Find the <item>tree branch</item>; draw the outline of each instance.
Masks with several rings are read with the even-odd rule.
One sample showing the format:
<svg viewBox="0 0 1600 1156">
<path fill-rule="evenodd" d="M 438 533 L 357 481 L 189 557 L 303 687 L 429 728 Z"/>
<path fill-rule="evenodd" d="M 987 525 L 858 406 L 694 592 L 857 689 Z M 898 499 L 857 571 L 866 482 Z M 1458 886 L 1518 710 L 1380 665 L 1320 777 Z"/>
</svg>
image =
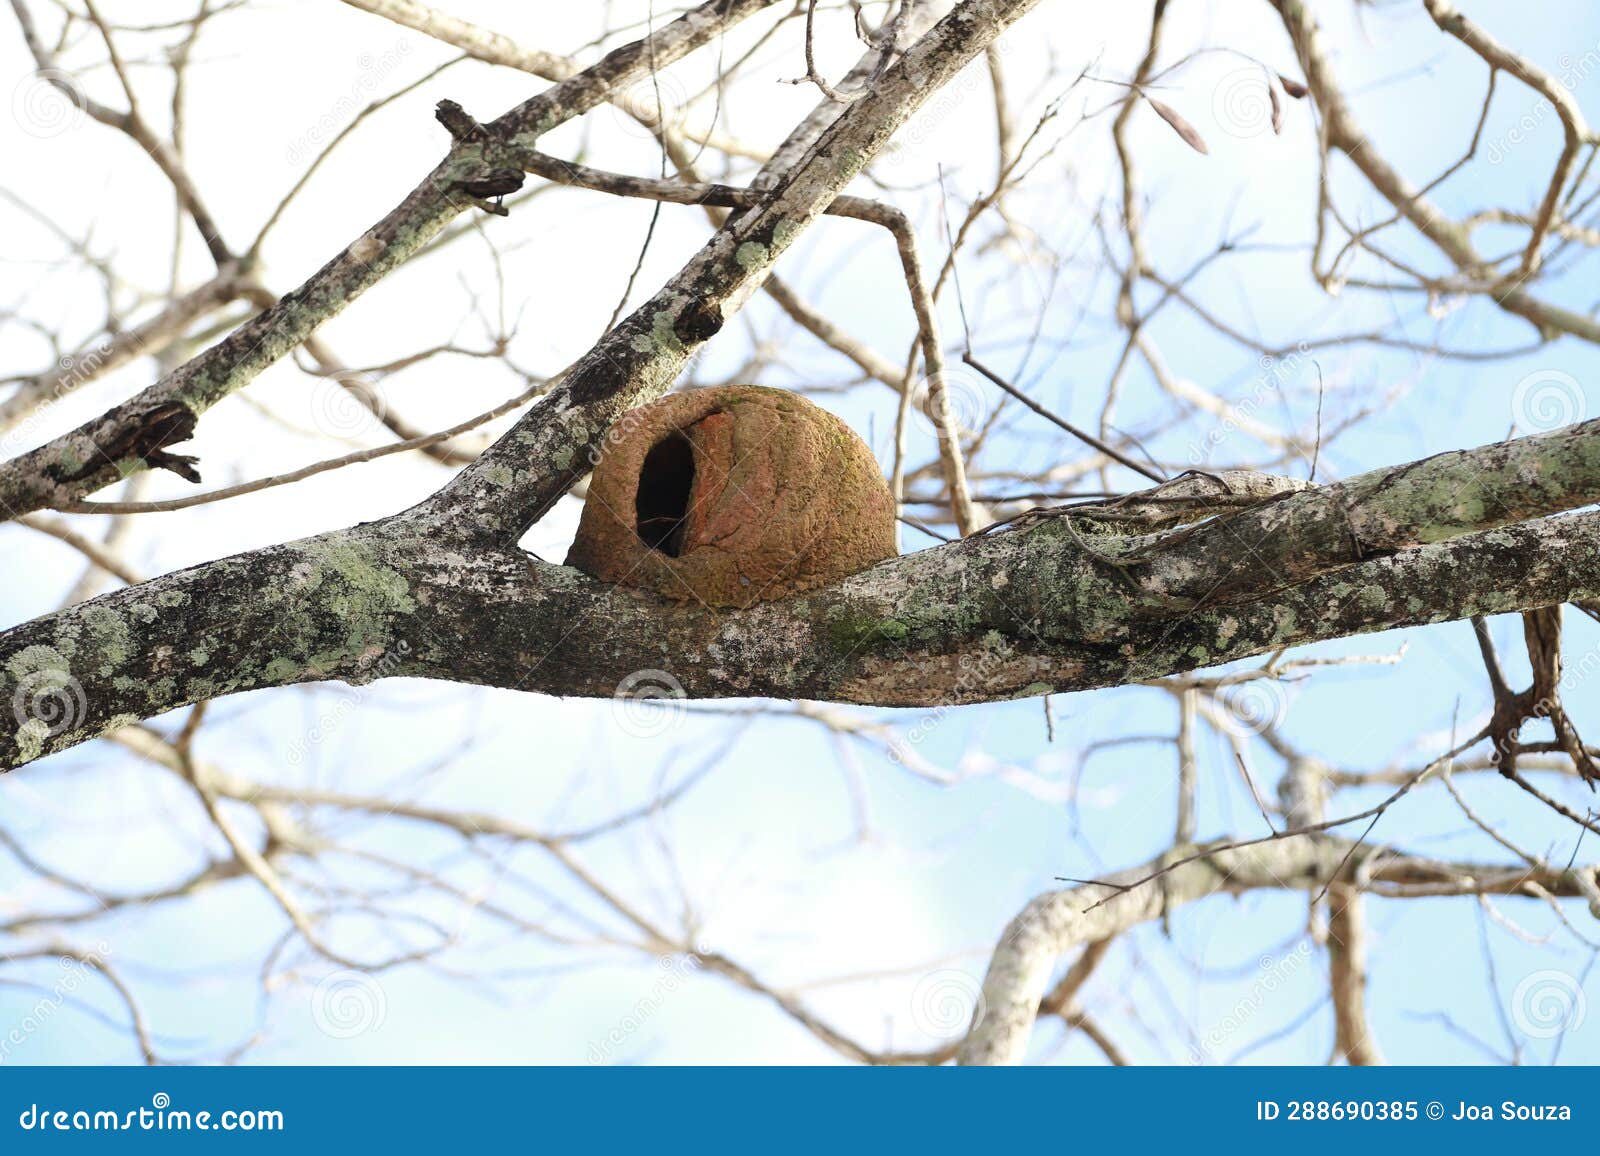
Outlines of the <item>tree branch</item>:
<svg viewBox="0 0 1600 1156">
<path fill-rule="evenodd" d="M 387 676 L 412 675 L 567 695 L 612 696 L 627 674 L 668 664 L 687 695 L 704 697 L 763 695 L 930 707 L 1125 684 L 1328 638 L 1600 597 L 1600 512 L 1484 530 L 1340 566 L 1285 590 L 1278 570 L 1254 568 L 1255 588 L 1235 578 L 1226 599 L 1191 607 L 1148 588 L 1166 575 L 1233 573 L 1235 538 L 1179 527 L 1150 558 L 1154 579 L 1132 580 L 1064 516 L 902 557 L 805 596 L 728 612 L 659 601 L 534 559 L 508 544 L 470 543 L 437 533 L 426 515 L 403 516 L 193 567 L 41 618 L 0 635 L 0 701 L 13 703 L 16 728 L 0 727 L 0 766 L 13 766 L 177 706 L 247 689 L 329 679 L 360 683 Z M 1280 511 L 1309 494 L 1313 518 L 1322 512 L 1321 491 L 1305 491 L 1270 505 Z M 1276 532 L 1292 538 L 1304 530 L 1294 520 L 1277 520 Z M 1306 572 L 1319 569 L 1305 553 L 1295 559 Z M 1483 509 L 1485 525 L 1500 526 L 1499 513 Z"/>
<path fill-rule="evenodd" d="M 1407 886 L 1420 885 L 1419 894 L 1438 895 L 1440 882 L 1456 885 L 1458 894 L 1539 894 L 1536 887 L 1555 895 L 1581 897 L 1580 872 L 1594 873 L 1594 868 L 1560 871 L 1434 861 L 1328 837 L 1306 837 L 1223 850 L 1197 858 L 1164 874 L 1162 887 L 1125 887 L 1162 867 L 1169 856 L 1113 876 L 1105 882 L 1049 892 L 1030 901 L 1008 926 L 992 956 L 983 987 L 984 1016 L 971 1028 L 958 1053 L 962 1064 L 1003 1064 L 1021 1062 L 1056 959 L 1067 951 L 1108 938 L 1155 919 L 1172 908 L 1222 893 L 1236 894 L 1251 890 L 1295 888 L 1315 892 L 1340 879 L 1346 870 L 1365 872 L 1374 883 L 1391 884 L 1402 897 Z"/>
<path fill-rule="evenodd" d="M 160 465 L 164 447 L 189 437 L 200 414 L 244 385 L 311 335 L 319 326 L 415 254 L 455 216 L 476 204 L 471 188 L 500 170 L 493 158 L 498 141 L 531 147 L 543 134 L 605 101 L 616 87 L 676 61 L 711 40 L 730 25 L 770 5 L 775 0 L 708 0 L 650 36 L 612 51 L 598 63 L 522 103 L 491 124 L 493 140 L 456 144 L 442 162 L 399 204 L 296 289 L 181 368 L 105 414 L 0 467 L 0 508 L 8 518 L 84 497 L 130 472 Z"/>
</svg>

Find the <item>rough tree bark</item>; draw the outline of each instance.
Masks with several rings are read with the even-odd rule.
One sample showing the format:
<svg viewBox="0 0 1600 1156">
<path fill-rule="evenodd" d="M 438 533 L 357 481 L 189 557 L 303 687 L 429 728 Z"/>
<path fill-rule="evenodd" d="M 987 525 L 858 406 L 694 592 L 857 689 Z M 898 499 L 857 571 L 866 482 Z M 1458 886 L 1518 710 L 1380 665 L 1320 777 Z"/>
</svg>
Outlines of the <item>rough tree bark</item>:
<svg viewBox="0 0 1600 1156">
<path fill-rule="evenodd" d="M 1149 535 L 1107 534 L 1091 509 L 897 558 L 821 591 L 740 611 L 719 611 L 656 600 L 535 559 L 514 545 L 522 523 L 512 506 L 486 531 L 477 495 L 454 486 L 415 510 L 383 521 L 212 562 L 109 594 L 0 634 L 0 693 L 18 704 L 15 728 L 0 730 L 0 763 L 10 767 L 175 707 L 248 689 L 330 679 L 420 676 L 562 694 L 609 695 L 634 670 L 665 669 L 696 697 L 767 695 L 928 707 L 1122 684 L 1329 638 L 1600 596 L 1600 513 L 1541 518 L 1600 498 L 1600 419 L 1545 435 L 1439 456 L 1331 486 L 1293 490 L 1203 522 Z"/>
</svg>

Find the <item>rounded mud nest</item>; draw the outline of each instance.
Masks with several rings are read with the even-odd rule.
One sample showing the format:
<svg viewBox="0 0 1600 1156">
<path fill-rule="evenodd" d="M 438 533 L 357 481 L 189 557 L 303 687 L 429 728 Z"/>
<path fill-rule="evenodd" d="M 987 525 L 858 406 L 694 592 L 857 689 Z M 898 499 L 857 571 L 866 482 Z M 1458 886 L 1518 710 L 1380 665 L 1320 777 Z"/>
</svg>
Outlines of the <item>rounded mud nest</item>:
<svg viewBox="0 0 1600 1156">
<path fill-rule="evenodd" d="M 828 584 L 897 554 L 894 506 L 878 465 L 865 443 L 841 420 L 802 397 L 781 389 L 728 385 L 670 396 L 626 413 L 612 429 L 591 479 L 579 528 L 566 562 L 598 579 L 713 606 L 744 607 Z"/>
</svg>

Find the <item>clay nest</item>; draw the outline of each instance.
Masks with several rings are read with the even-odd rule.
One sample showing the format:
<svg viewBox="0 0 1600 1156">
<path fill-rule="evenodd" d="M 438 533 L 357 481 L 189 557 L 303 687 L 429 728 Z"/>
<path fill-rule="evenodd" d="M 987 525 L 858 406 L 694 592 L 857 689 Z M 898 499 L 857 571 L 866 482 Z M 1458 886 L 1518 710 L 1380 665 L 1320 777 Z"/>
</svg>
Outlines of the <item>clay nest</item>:
<svg viewBox="0 0 1600 1156">
<path fill-rule="evenodd" d="M 826 585 L 897 554 L 894 505 L 875 459 L 861 439 L 841 420 L 798 395 L 783 390 L 752 386 L 724 386 L 670 396 L 627 413 L 613 428 L 591 479 L 580 525 L 566 562 L 600 580 L 715 606 L 742 607 Z"/>
</svg>

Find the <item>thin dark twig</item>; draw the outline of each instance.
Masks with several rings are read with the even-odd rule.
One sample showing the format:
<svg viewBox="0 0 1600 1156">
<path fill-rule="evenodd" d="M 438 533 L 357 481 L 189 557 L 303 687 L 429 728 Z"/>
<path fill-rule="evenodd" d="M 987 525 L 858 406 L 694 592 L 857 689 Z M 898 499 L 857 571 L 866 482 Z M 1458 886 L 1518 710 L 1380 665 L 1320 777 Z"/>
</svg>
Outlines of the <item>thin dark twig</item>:
<svg viewBox="0 0 1600 1156">
<path fill-rule="evenodd" d="M 964 300 L 964 295 L 960 279 L 955 238 L 951 227 L 948 210 L 948 198 L 942 162 L 937 168 L 941 202 L 941 213 L 946 240 L 949 247 L 949 261 L 957 301 L 958 311 L 962 323 L 964 343 L 964 358 L 971 355 L 972 344 L 970 327 Z"/>
<path fill-rule="evenodd" d="M 1314 447 L 1308 480 L 1315 483 L 1320 458 L 1323 424 L 1324 382 L 1320 363 L 1313 362 L 1316 368 L 1318 385 Z"/>
<path fill-rule="evenodd" d="M 1263 819 L 1269 830 L 1273 831 L 1277 829 L 1270 816 L 1269 810 L 1262 797 L 1242 751 L 1236 749 L 1235 754 L 1242 774 Z"/>
<path fill-rule="evenodd" d="M 1178 858 L 1133 882 L 1125 885 L 1103 880 L 1076 880 L 1060 877 L 1061 881 L 1093 884 L 1113 888 L 1119 893 L 1133 890 L 1167 874 L 1178 868 L 1223 852 L 1242 849 L 1296 836 L 1318 834 L 1365 819 L 1373 818 L 1380 815 L 1407 794 L 1436 768 L 1444 764 L 1481 739 L 1481 733 L 1465 744 L 1452 749 L 1423 768 L 1381 802 L 1361 812 L 1288 830 L 1277 831 L 1265 836 L 1204 847 L 1190 854 Z M 1084 908 L 1085 912 L 1093 910 L 1115 896 L 1107 896 Z"/>
<path fill-rule="evenodd" d="M 1332 882 L 1340 878 L 1350 860 L 1357 850 L 1364 845 L 1367 838 L 1384 812 L 1378 811 L 1372 818 L 1357 840 L 1352 844 L 1315 897 L 1311 901 L 1313 905 L 1319 903 L 1327 894 Z"/>
<path fill-rule="evenodd" d="M 897 517 L 899 521 L 937 540 L 947 543 L 958 540 L 934 529 L 925 523 L 907 515 L 902 514 Z"/>
<path fill-rule="evenodd" d="M 1600 827 L 1594 824 L 1592 810 L 1589 817 L 1581 816 L 1575 811 L 1540 790 L 1520 773 L 1516 771 L 1503 775 L 1550 808 L 1589 831 L 1600 834 Z"/>
<path fill-rule="evenodd" d="M 985 366 L 969 351 L 963 354 L 962 360 L 1009 394 L 1021 401 L 1036 413 L 1125 466 L 1159 484 L 1165 483 L 1168 479 L 1115 449 L 1094 436 L 1084 431 L 1035 402 L 1023 392 Z"/>
</svg>

